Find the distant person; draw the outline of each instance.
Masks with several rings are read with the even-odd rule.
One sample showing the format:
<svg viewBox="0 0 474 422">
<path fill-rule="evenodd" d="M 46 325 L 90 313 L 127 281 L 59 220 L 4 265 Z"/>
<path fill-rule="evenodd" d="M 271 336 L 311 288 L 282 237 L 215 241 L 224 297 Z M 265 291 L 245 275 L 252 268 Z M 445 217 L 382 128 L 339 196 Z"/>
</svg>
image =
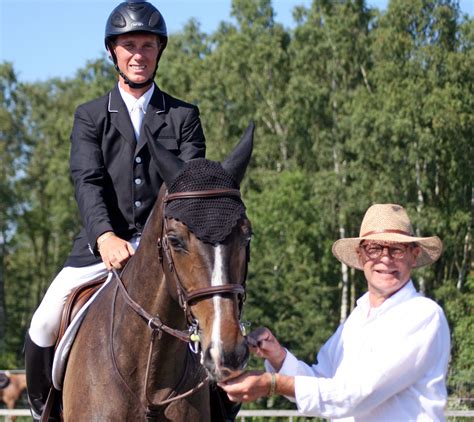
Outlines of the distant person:
<svg viewBox="0 0 474 422">
<path fill-rule="evenodd" d="M 75 113 L 71 141 L 70 168 L 83 227 L 73 244 L 72 251 L 63 268 L 52 282 L 33 318 L 26 338 L 25 353 L 28 396 L 33 419 L 40 420 L 52 381 L 51 372 L 54 347 L 58 335 L 61 313 L 67 297 L 75 287 L 107 274 L 111 268 L 121 269 L 133 254 L 140 240 L 140 235 L 157 197 L 162 180 L 151 158 L 155 145 L 159 143 L 184 160 L 205 156 L 205 139 L 197 107 L 175 98 L 160 90 L 154 80 L 160 58 L 167 45 L 168 39 L 166 25 L 161 13 L 151 4 L 144 1 L 127 1 L 119 4 L 108 17 L 105 30 L 105 45 L 118 73 L 118 84 L 103 96 L 78 107 Z"/>
<path fill-rule="evenodd" d="M 433 301 L 416 292 L 411 277 L 411 269 L 434 263 L 442 253 L 442 241 L 437 237 L 415 237 L 407 212 L 401 206 L 392 204 L 375 204 L 368 209 L 362 222 L 359 237 L 340 239 L 334 243 L 332 250 L 336 258 L 350 267 L 363 271 L 367 282 L 368 292 L 359 299 L 356 307 L 347 319 L 319 351 L 316 363 L 310 366 L 299 360 L 281 345 L 267 328 L 260 328 L 249 335 L 253 353 L 266 359 L 265 365 L 268 372 L 247 372 L 221 385 L 232 401 L 248 402 L 267 395 L 280 394 L 295 402 L 299 411 L 304 415 L 351 421 L 443 421 L 447 396 L 445 383 L 450 351 L 450 338 L 448 325 L 442 309 Z"/>
</svg>

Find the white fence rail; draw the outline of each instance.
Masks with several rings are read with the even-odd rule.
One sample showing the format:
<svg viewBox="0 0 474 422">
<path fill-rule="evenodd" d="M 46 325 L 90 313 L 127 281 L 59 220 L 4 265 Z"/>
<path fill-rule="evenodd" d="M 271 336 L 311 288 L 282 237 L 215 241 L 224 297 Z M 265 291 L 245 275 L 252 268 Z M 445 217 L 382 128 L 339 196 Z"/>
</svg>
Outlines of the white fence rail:
<svg viewBox="0 0 474 422">
<path fill-rule="evenodd" d="M 240 422 L 251 421 L 252 417 L 273 417 L 288 418 L 288 422 L 293 422 L 294 418 L 300 416 L 297 411 L 291 410 L 241 410 L 238 415 L 238 421 Z M 4 409 L 0 409 L 0 417 L 3 417 L 3 420 L 10 416 L 30 416 L 30 413 L 28 409 L 16 409 L 12 410 Z M 474 417 L 474 410 L 447 410 L 445 414 L 448 417 Z"/>
</svg>

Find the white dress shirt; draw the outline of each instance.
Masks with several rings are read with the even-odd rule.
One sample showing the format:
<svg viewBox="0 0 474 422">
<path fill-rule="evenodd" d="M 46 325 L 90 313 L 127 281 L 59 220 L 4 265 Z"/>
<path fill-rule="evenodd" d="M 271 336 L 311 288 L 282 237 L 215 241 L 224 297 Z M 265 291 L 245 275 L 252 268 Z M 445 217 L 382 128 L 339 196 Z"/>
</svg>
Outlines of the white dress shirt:
<svg viewBox="0 0 474 422">
<path fill-rule="evenodd" d="M 142 121 L 143 118 L 154 91 L 154 84 L 139 98 L 137 99 L 132 95 L 124 90 L 119 83 L 119 90 L 122 97 L 129 112 L 136 138 L 138 141 L 140 133 Z M 136 117 L 133 115 L 135 111 L 139 111 L 139 116 L 141 117 Z"/>
<path fill-rule="evenodd" d="M 433 301 L 417 293 L 411 280 L 401 290 L 386 300 L 377 308 L 370 308 L 367 293 L 358 300 L 356 307 L 347 319 L 323 346 L 317 356 L 317 363 L 309 366 L 288 352 L 279 374 L 295 376 L 295 397 L 298 411 L 305 415 L 348 421 L 380 422 L 395 421 L 443 421 L 447 395 L 445 381 L 450 351 L 450 338 L 448 325 L 442 309 Z M 273 370 L 267 361 L 267 370 Z"/>
</svg>

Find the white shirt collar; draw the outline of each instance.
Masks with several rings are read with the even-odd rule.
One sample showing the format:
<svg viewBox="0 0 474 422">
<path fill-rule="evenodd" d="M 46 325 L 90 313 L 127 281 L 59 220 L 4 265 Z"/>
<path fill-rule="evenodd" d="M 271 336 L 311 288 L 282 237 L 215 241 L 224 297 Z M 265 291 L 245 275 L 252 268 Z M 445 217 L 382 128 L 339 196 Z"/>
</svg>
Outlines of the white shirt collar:
<svg viewBox="0 0 474 422">
<path fill-rule="evenodd" d="M 384 301 L 379 307 L 375 308 L 370 308 L 369 297 L 369 293 L 367 292 L 361 297 L 356 302 L 358 307 L 363 311 L 362 314 L 365 315 L 372 315 L 379 314 L 386 311 L 394 306 L 403 302 L 409 299 L 414 296 L 419 295 L 415 288 L 411 279 L 402 288 Z"/>
<path fill-rule="evenodd" d="M 142 110 L 146 115 L 146 110 L 153 94 L 154 90 L 154 84 L 152 84 L 150 88 L 138 99 L 133 96 L 127 92 L 118 84 L 119 90 L 120 93 L 129 113 L 133 110 L 133 108 L 137 106 L 141 106 Z"/>
</svg>

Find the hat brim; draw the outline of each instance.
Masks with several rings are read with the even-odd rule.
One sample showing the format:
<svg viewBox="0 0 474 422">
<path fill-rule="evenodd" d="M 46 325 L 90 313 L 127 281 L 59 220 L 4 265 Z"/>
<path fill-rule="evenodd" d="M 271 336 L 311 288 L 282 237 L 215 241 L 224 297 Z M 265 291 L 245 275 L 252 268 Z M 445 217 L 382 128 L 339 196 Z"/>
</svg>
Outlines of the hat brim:
<svg viewBox="0 0 474 422">
<path fill-rule="evenodd" d="M 425 266 L 435 262 L 440 256 L 443 250 L 442 241 L 437 236 L 427 237 L 414 237 L 406 235 L 394 233 L 378 233 L 371 235 L 362 237 L 339 239 L 333 244 L 332 251 L 335 257 L 341 262 L 353 268 L 362 270 L 363 266 L 361 265 L 357 251 L 362 240 L 375 240 L 388 242 L 405 243 L 417 243 L 421 250 L 420 254 L 417 257 L 414 268 Z"/>
</svg>

